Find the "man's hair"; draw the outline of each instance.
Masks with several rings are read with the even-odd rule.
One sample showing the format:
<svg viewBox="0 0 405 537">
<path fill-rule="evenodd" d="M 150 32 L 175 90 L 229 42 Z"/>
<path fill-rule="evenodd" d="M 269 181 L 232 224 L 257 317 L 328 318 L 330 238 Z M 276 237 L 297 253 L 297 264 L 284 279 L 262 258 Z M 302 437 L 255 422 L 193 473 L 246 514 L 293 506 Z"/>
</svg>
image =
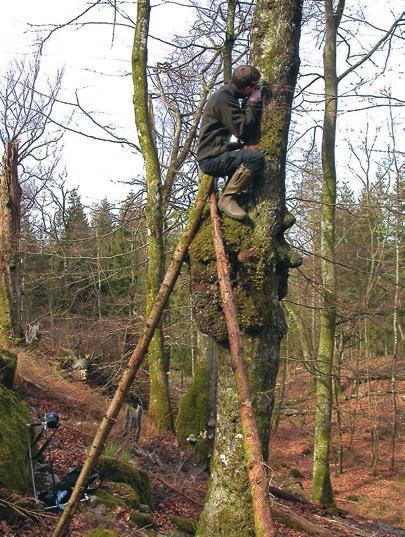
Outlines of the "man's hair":
<svg viewBox="0 0 405 537">
<path fill-rule="evenodd" d="M 242 89 L 246 87 L 259 80 L 261 76 L 260 72 L 255 67 L 248 65 L 243 65 L 236 68 L 233 72 L 231 80 L 234 86 L 238 89 Z"/>
</svg>

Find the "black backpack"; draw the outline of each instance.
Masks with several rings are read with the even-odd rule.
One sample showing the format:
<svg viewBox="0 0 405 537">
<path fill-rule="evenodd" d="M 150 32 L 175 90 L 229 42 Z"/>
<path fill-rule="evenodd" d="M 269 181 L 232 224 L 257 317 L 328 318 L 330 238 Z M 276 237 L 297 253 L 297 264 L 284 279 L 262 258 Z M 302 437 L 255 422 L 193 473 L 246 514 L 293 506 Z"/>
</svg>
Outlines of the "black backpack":
<svg viewBox="0 0 405 537">
<path fill-rule="evenodd" d="M 69 472 L 58 485 L 56 485 L 55 489 L 48 489 L 39 494 L 38 498 L 49 507 L 56 508 L 63 508 L 70 498 L 74 487 L 82 469 L 83 465 L 79 465 Z M 97 467 L 90 476 L 84 494 L 95 492 L 100 487 L 102 482 L 99 470 Z"/>
</svg>

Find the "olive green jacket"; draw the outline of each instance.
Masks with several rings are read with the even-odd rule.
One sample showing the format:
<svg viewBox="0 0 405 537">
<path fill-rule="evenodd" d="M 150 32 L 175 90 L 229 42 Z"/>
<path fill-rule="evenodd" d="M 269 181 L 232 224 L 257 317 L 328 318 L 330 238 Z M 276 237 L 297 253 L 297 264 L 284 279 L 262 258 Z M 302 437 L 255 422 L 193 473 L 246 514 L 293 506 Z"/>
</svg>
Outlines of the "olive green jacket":
<svg viewBox="0 0 405 537">
<path fill-rule="evenodd" d="M 198 162 L 209 157 L 215 157 L 226 151 L 240 147 L 249 142 L 255 135 L 259 126 L 261 109 L 261 102 L 252 102 L 248 100 L 241 106 L 238 99 L 238 95 L 230 84 L 226 84 L 213 94 L 209 99 L 206 105 L 202 116 L 197 153 Z M 230 144 L 231 134 L 238 139 L 239 145 Z"/>
</svg>

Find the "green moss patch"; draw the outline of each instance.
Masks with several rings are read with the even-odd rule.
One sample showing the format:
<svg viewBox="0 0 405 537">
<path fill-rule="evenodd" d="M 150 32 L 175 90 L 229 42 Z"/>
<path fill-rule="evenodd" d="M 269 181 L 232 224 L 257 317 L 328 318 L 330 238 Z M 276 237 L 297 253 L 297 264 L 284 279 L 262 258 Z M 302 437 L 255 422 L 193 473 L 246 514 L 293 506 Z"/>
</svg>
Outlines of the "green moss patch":
<svg viewBox="0 0 405 537">
<path fill-rule="evenodd" d="M 26 424 L 31 422 L 31 415 L 27 407 L 12 391 L 0 386 L 0 488 L 7 488 L 20 492 L 24 492 L 29 488 L 30 482 L 28 463 L 28 441 Z"/>
<path fill-rule="evenodd" d="M 188 519 L 185 518 L 177 515 L 169 515 L 169 519 L 176 528 L 177 529 L 189 535 L 195 535 L 196 531 L 196 524 Z"/>
<path fill-rule="evenodd" d="M 119 536 L 116 532 L 108 530 L 104 528 L 100 527 L 99 527 L 85 534 L 85 537 L 119 537 Z"/>
<path fill-rule="evenodd" d="M 108 486 L 109 490 L 116 496 L 122 499 L 129 508 L 134 509 L 138 509 L 140 505 L 140 501 L 139 496 L 135 489 L 132 486 L 125 483 L 109 483 Z"/>
<path fill-rule="evenodd" d="M 153 501 L 151 485 L 147 473 L 138 469 L 130 463 L 120 461 L 111 457 L 101 456 L 99 459 L 98 464 L 103 481 L 111 481 L 115 483 L 125 483 L 131 486 L 136 492 L 139 498 L 140 504 L 146 504 L 153 508 Z"/>
<path fill-rule="evenodd" d="M 276 250 L 267 236 L 262 237 L 248 222 L 241 222 L 225 217 L 222 220 L 222 230 L 224 242 L 230 265 L 230 275 L 241 328 L 248 333 L 255 334 L 272 323 L 272 291 L 269 287 L 269 281 L 275 286 L 279 286 L 279 278 L 274 276 L 278 259 L 276 254 Z M 227 333 L 217 276 L 217 267 L 210 221 L 206 219 L 202 224 L 189 250 L 190 256 L 194 298 L 194 308 L 197 321 L 202 332 L 211 335 L 218 341 L 227 341 Z M 273 277 L 269 278 L 272 273 Z"/>
<path fill-rule="evenodd" d="M 125 500 L 115 495 L 106 489 L 102 489 L 98 491 L 93 500 L 93 506 L 102 505 L 110 509 L 114 509 L 118 507 L 126 508 L 127 506 Z"/>
<path fill-rule="evenodd" d="M 135 523 L 138 527 L 143 528 L 143 527 L 152 525 L 152 519 L 150 515 L 146 513 L 143 513 L 139 511 L 133 511 L 130 517 L 131 521 Z"/>
<path fill-rule="evenodd" d="M 139 508 L 140 502 L 139 497 L 135 490 L 129 485 L 125 483 L 108 483 L 108 488 L 104 488 L 98 491 L 94 499 L 94 504 L 97 505 L 101 504 L 107 507 L 112 508 L 120 507 L 134 509 Z"/>
</svg>

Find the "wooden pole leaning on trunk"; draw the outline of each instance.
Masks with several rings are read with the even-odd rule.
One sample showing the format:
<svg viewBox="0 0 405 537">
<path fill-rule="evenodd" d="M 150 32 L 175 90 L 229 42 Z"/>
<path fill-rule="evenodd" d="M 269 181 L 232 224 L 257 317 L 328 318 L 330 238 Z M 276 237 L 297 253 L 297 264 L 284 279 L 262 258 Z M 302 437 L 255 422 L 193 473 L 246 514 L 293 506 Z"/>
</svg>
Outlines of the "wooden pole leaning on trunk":
<svg viewBox="0 0 405 537">
<path fill-rule="evenodd" d="M 244 450 L 253 508 L 253 513 L 256 537 L 276 537 L 276 531 L 273 524 L 268 493 L 268 478 L 266 474 L 262 453 L 261 443 L 251 401 L 247 371 L 243 360 L 244 352 L 244 346 L 238 321 L 229 273 L 228 261 L 223 243 L 217 204 L 216 193 L 211 191 L 210 200 L 210 206 L 214 243 L 217 260 L 218 276 L 231 353 L 232 368 L 235 375 L 235 381 L 238 397 L 244 444 Z"/>
<path fill-rule="evenodd" d="M 76 510 L 80 499 L 86 488 L 89 476 L 101 453 L 109 433 L 116 420 L 130 386 L 146 355 L 151 339 L 172 291 L 185 256 L 198 228 L 205 205 L 212 187 L 213 177 L 206 175 L 201 175 L 199 188 L 194 206 L 190 213 L 186 227 L 177 245 L 149 316 L 145 323 L 143 334 L 132 354 L 111 402 L 96 434 L 80 474 L 68 503 L 51 537 L 62 537 L 66 532 Z"/>
</svg>

